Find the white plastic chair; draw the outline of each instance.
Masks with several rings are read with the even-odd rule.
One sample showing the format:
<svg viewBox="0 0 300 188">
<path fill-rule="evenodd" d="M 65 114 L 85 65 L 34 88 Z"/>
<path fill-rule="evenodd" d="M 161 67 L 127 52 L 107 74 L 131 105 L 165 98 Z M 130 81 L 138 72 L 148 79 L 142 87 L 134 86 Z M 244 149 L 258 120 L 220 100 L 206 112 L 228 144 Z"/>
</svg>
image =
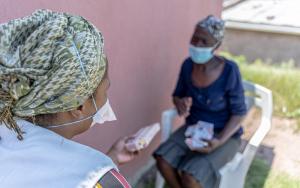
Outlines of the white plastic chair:
<svg viewBox="0 0 300 188">
<path fill-rule="evenodd" d="M 262 141 L 269 131 L 271 127 L 271 122 L 273 109 L 272 94 L 270 90 L 263 87 L 259 85 L 245 81 L 243 82 L 244 88 L 246 93 L 251 95 L 246 95 L 246 104 L 248 109 L 254 106 L 261 108 L 262 112 L 262 117 L 261 122 L 258 128 L 246 146 L 243 152 L 238 152 L 230 162 L 229 162 L 223 167 L 220 170 L 221 177 L 220 188 L 243 188 L 248 170 L 253 160 L 257 150 Z M 178 115 L 175 108 L 164 111 L 162 114 L 162 121 L 161 119 L 162 130 L 161 141 L 163 142 L 167 140 L 172 133 L 173 121 Z M 156 178 L 155 188 L 163 188 L 164 184 L 164 180 L 160 173 L 157 171 Z"/>
</svg>

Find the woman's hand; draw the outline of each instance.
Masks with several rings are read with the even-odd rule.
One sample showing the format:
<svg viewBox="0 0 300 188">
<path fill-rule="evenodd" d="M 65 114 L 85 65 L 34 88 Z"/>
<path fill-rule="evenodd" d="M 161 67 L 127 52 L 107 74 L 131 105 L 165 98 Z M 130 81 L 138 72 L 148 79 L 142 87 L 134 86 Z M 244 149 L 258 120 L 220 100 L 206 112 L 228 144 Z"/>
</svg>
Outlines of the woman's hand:
<svg viewBox="0 0 300 188">
<path fill-rule="evenodd" d="M 203 148 L 194 150 L 195 151 L 206 154 L 208 154 L 212 152 L 220 146 L 222 145 L 222 144 L 221 140 L 217 138 L 213 138 L 212 140 L 203 140 L 208 143 L 208 146 L 204 147 Z"/>
<path fill-rule="evenodd" d="M 126 149 L 125 145 L 126 141 L 130 138 L 126 137 L 125 138 L 119 139 L 111 148 L 107 153 L 107 154 L 116 164 L 121 165 L 125 163 L 127 163 L 133 160 L 138 153 L 139 152 L 131 152 Z"/>
<path fill-rule="evenodd" d="M 177 110 L 179 115 L 182 116 L 187 117 L 189 114 L 190 109 L 192 105 L 192 98 L 190 97 L 178 98 L 180 97 L 174 97 L 173 100 L 175 106 Z"/>
</svg>

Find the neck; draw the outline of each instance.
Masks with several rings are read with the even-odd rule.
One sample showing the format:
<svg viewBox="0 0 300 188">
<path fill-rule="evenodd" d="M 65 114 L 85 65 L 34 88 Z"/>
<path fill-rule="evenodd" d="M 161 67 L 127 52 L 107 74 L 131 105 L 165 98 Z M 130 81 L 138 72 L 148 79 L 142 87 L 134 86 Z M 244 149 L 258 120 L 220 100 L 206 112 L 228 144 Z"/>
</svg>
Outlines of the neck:
<svg viewBox="0 0 300 188">
<path fill-rule="evenodd" d="M 71 139 L 77 134 L 73 134 L 74 131 L 69 127 L 65 126 L 67 127 L 61 127 L 53 128 L 47 127 L 50 125 L 45 125 L 36 119 L 30 118 L 26 118 L 25 120 L 37 126 L 40 126 L 41 127 L 49 130 L 56 133 L 57 134 L 67 139 Z"/>
<path fill-rule="evenodd" d="M 57 134 L 67 139 L 71 139 L 77 134 L 72 134 L 72 131 L 68 130 L 68 129 L 67 127 L 55 128 L 51 128 L 43 127 L 45 128 L 56 133 Z"/>
</svg>

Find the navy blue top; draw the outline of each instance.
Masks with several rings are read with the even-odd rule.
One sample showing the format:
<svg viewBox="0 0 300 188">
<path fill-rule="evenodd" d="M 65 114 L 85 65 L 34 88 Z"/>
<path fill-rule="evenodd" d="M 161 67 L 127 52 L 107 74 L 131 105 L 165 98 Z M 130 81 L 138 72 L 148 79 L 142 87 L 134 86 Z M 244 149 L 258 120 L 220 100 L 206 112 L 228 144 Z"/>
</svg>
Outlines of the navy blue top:
<svg viewBox="0 0 300 188">
<path fill-rule="evenodd" d="M 239 69 L 236 63 L 233 62 L 224 58 L 225 63 L 223 72 L 220 75 L 213 83 L 206 87 L 198 87 L 193 85 L 192 78 L 192 70 L 193 64 L 192 60 L 189 58 L 184 61 L 182 66 L 177 84 L 172 96 L 176 96 L 180 98 L 185 97 L 192 97 L 193 103 L 191 107 L 190 114 L 186 119 L 186 124 L 191 125 L 196 123 L 200 120 L 208 122 L 213 123 L 215 127 L 215 132 L 218 133 L 222 131 L 232 115 L 245 115 L 247 111 L 245 103 L 244 88 L 243 90 L 242 80 Z M 240 136 L 243 132 L 242 128 L 233 136 Z"/>
</svg>

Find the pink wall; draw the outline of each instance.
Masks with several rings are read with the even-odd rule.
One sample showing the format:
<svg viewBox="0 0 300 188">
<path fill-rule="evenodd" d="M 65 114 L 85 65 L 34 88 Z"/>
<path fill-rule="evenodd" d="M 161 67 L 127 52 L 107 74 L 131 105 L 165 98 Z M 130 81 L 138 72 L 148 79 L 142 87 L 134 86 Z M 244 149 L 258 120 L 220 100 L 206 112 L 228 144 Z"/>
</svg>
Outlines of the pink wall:
<svg viewBox="0 0 300 188">
<path fill-rule="evenodd" d="M 103 33 L 105 38 L 105 50 L 108 56 L 110 65 L 110 77 L 112 84 L 110 91 L 110 100 L 118 118 L 118 121 L 102 126 L 95 127 L 77 138 L 80 142 L 96 148 L 102 151 L 106 151 L 109 147 L 117 138 L 134 133 L 140 127 L 159 121 L 161 111 L 172 106 L 170 96 L 176 82 L 178 71 L 183 59 L 187 56 L 187 52 L 188 44 L 196 22 L 208 14 L 213 14 L 220 15 L 221 11 L 222 0 L 168 0 L 164 1 L 158 0 L 131 0 L 129 1 L 95 0 L 0 0 L 0 22 L 4 22 L 14 18 L 21 17 L 29 14 L 39 8 L 45 8 L 60 11 L 65 11 L 83 16 L 94 23 Z M 151 152 L 157 145 L 159 141 L 158 139 L 146 151 L 133 162 L 121 168 L 126 175 L 130 176 L 136 167 L 141 166 L 149 157 Z"/>
</svg>

